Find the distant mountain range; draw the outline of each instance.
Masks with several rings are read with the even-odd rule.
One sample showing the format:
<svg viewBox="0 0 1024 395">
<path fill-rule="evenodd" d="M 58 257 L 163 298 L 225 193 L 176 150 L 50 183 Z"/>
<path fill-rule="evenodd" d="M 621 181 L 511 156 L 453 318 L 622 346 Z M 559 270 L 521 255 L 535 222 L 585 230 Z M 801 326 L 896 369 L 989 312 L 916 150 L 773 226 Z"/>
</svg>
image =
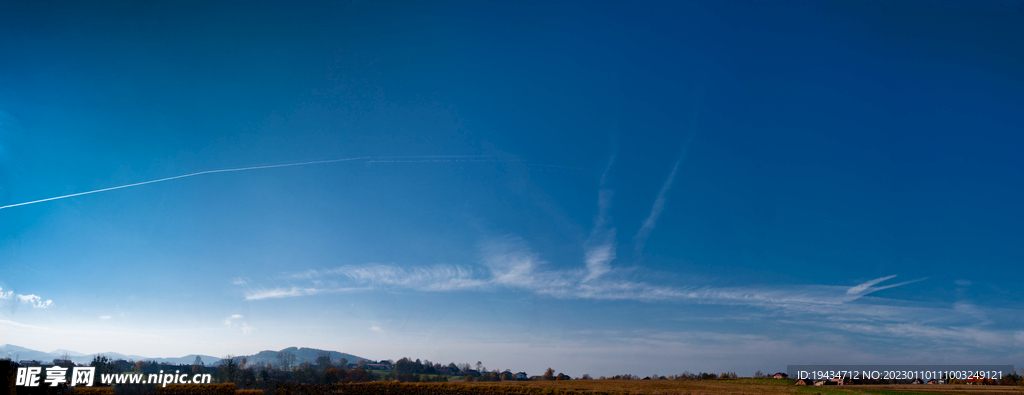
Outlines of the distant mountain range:
<svg viewBox="0 0 1024 395">
<path fill-rule="evenodd" d="M 289 352 L 296 356 L 294 363 L 297 364 L 307 361 L 314 363 L 316 359 L 321 353 L 326 351 L 330 353 L 332 360 L 336 363 L 342 358 L 346 359 L 350 364 L 355 363 L 359 360 L 363 360 L 372 361 L 372 360 L 345 353 L 309 348 L 302 348 L 291 347 L 278 351 L 266 350 L 253 355 L 238 356 L 233 359 L 240 361 L 244 356 L 248 364 L 264 364 L 269 363 L 276 364 L 278 354 L 284 352 Z M 220 359 L 216 359 L 219 365 Z"/>
<path fill-rule="evenodd" d="M 193 364 L 198 355 L 206 366 L 219 365 L 223 357 L 218 357 L 207 355 L 190 354 L 185 356 L 173 358 L 156 358 L 110 352 L 90 354 L 84 354 L 68 350 L 60 349 L 49 352 L 43 352 L 9 344 L 0 346 L 0 359 L 9 358 L 15 361 L 24 360 L 34 360 L 49 364 L 55 359 L 63 359 L 66 354 L 71 361 L 77 364 L 89 364 L 95 356 L 101 355 L 113 360 L 153 361 L 161 363 L 174 364 Z M 304 361 L 315 362 L 316 358 L 325 350 L 306 348 L 289 347 L 278 351 L 266 350 L 253 355 L 235 356 L 236 363 L 244 357 L 249 364 L 258 364 L 263 365 L 269 362 L 276 365 L 278 354 L 282 352 L 291 352 L 295 357 L 295 365 Z M 328 351 L 335 363 L 344 357 L 349 363 L 355 363 L 361 359 L 369 361 L 369 359 L 335 351 Z"/>
</svg>

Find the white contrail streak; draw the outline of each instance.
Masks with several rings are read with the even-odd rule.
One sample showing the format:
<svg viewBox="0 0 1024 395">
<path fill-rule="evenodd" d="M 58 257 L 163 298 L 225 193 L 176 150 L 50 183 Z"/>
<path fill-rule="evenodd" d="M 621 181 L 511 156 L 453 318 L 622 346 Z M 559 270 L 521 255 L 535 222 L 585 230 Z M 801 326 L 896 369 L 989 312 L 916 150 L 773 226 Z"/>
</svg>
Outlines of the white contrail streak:
<svg viewBox="0 0 1024 395">
<path fill-rule="evenodd" d="M 102 192 L 160 182 L 206 174 L 243 171 L 272 168 L 286 167 L 339 162 L 375 159 L 427 158 L 448 158 L 448 160 L 454 160 L 457 158 L 478 158 L 487 156 L 475 155 L 449 155 L 447 156 L 412 156 L 390 157 L 361 157 L 293 163 L 273 165 L 253 166 L 248 167 L 205 171 L 147 181 L 125 185 L 101 189 L 38 200 L 8 205 L 4 206 L 0 206 L 0 210 L 4 209 L 49 201 Z"/>
<path fill-rule="evenodd" d="M 367 163 L 428 163 L 451 162 L 520 162 L 524 160 L 512 159 L 507 160 L 497 159 L 477 159 L 475 158 L 459 159 L 450 158 L 452 159 L 418 159 L 408 160 L 404 159 L 392 160 L 379 160 L 381 159 L 368 160 Z"/>
<path fill-rule="evenodd" d="M 642 225 L 633 239 L 635 248 L 634 253 L 634 260 L 638 262 L 642 259 L 642 255 L 645 245 L 647 239 L 654 228 L 657 220 L 664 208 L 667 193 L 673 182 L 680 164 L 685 158 L 690 145 L 696 134 L 696 130 L 693 130 L 689 135 L 683 145 L 679 155 L 656 198 L 649 215 Z M 696 111 L 694 112 L 694 120 L 691 124 L 695 123 Z"/>
<path fill-rule="evenodd" d="M 666 179 L 654 202 L 650 213 L 633 239 L 635 244 L 634 258 L 637 262 L 642 258 L 642 254 L 646 241 L 656 224 L 656 222 L 664 208 L 667 194 L 673 182 L 682 159 L 678 159 L 675 163 L 669 175 Z"/>
</svg>

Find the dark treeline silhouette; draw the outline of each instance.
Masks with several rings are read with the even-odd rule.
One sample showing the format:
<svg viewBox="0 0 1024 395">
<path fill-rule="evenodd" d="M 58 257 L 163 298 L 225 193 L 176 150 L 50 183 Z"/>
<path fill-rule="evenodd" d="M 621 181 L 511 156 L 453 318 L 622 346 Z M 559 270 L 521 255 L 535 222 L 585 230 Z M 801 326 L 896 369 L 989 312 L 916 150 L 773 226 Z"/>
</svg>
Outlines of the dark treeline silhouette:
<svg viewBox="0 0 1024 395">
<path fill-rule="evenodd" d="M 720 374 L 710 373 L 693 373 L 685 371 L 678 375 L 662 376 L 655 374 L 650 376 L 642 377 L 637 375 L 627 374 L 611 376 L 600 376 L 599 379 L 620 380 L 720 380 L 735 379 L 740 377 L 734 372 L 725 372 Z M 590 379 L 590 376 L 585 374 L 581 379 Z"/>
<path fill-rule="evenodd" d="M 274 389 L 285 384 L 319 384 L 354 383 L 380 380 L 381 376 L 367 369 L 363 360 L 355 366 L 350 365 L 345 358 L 335 361 L 329 352 L 321 353 L 316 359 L 315 363 L 306 360 L 294 366 L 295 357 L 289 353 L 284 352 L 277 355 L 277 363 L 249 363 L 245 358 L 237 359 L 232 356 L 225 357 L 210 371 L 215 381 L 222 383 L 235 383 L 238 389 Z M 205 367 L 199 361 L 192 365 L 197 372 Z"/>
</svg>

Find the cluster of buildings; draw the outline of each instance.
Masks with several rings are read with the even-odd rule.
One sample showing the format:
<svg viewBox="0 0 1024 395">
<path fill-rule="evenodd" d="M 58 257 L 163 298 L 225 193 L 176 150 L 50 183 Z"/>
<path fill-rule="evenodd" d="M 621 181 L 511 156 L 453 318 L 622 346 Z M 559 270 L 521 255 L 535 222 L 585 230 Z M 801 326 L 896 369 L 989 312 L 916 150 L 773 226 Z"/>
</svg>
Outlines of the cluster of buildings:
<svg viewBox="0 0 1024 395">
<path fill-rule="evenodd" d="M 840 378 L 824 379 L 819 380 L 805 379 L 800 379 L 796 381 L 795 385 L 800 386 L 813 386 L 836 385 L 850 385 L 854 384 L 854 380 L 848 378 L 844 379 Z M 931 379 L 926 381 L 919 378 L 905 380 L 904 384 L 930 384 L 934 385 L 947 384 L 947 380 L 939 379 Z M 971 377 L 966 380 L 966 384 L 979 384 L 984 383 L 988 380 L 976 377 Z M 787 379 L 789 374 L 778 372 L 771 376 L 774 379 Z"/>
<path fill-rule="evenodd" d="M 441 366 L 437 371 L 437 373 L 450 376 L 467 376 L 478 377 L 482 374 L 476 370 L 472 369 L 461 370 L 457 371 L 447 366 Z M 541 376 L 529 376 L 524 372 L 513 373 L 508 371 L 498 373 L 500 379 L 504 381 L 514 381 L 539 380 Z M 394 369 L 394 364 L 389 360 L 382 360 L 378 362 L 365 361 L 365 366 L 370 369 L 388 371 Z M 351 363 L 347 365 L 350 369 L 359 366 Z"/>
<path fill-rule="evenodd" d="M 20 360 L 18 363 L 22 366 L 57 366 L 64 367 L 68 368 L 76 366 L 71 360 L 65 359 L 54 359 L 52 363 L 34 360 Z"/>
<path fill-rule="evenodd" d="M 850 385 L 854 384 L 852 379 L 843 379 L 835 378 L 837 379 L 823 380 L 818 380 L 804 379 L 798 380 L 794 385 L 801 386 L 812 386 L 835 385 Z M 906 384 L 947 384 L 947 380 L 935 379 L 925 381 L 919 378 L 907 380 Z"/>
</svg>

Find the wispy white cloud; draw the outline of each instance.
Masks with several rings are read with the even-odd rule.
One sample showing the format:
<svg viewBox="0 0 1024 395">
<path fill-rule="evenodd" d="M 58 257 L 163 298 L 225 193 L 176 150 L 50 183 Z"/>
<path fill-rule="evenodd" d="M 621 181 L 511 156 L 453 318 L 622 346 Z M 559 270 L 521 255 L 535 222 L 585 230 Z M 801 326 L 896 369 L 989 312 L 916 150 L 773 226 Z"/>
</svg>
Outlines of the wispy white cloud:
<svg viewBox="0 0 1024 395">
<path fill-rule="evenodd" d="M 634 260 L 639 262 L 647 239 L 654 228 L 657 220 L 664 208 L 667 193 L 670 189 L 682 159 L 675 162 L 668 176 L 664 182 L 652 206 L 651 211 L 634 237 Z"/>
<path fill-rule="evenodd" d="M 314 295 L 328 291 L 323 289 L 311 288 L 292 287 L 288 289 L 277 287 L 279 288 L 251 290 L 246 293 L 245 300 L 256 300 L 272 298 L 279 298 Z"/>
<path fill-rule="evenodd" d="M 524 240 L 509 236 L 504 238 L 487 243 L 482 249 L 483 263 L 490 271 L 491 277 L 488 282 L 504 286 L 522 288 L 532 288 L 538 280 L 534 273 L 538 266 L 546 264 L 539 257 L 526 249 Z"/>
<path fill-rule="evenodd" d="M 924 278 L 878 287 L 873 286 L 877 284 L 891 279 L 896 277 L 896 275 L 892 275 L 883 277 L 866 282 L 850 288 L 847 292 L 848 295 L 859 297 L 868 294 L 882 290 L 897 287 L 926 279 Z"/>
<path fill-rule="evenodd" d="M 18 298 L 21 303 L 29 304 L 35 308 L 47 308 L 53 306 L 53 301 L 48 299 L 43 301 L 42 298 L 33 294 L 28 295 L 18 295 Z"/>
<path fill-rule="evenodd" d="M 896 275 L 892 275 L 884 277 L 872 280 L 855 286 L 848 289 L 847 292 L 848 295 L 853 295 L 860 294 L 865 291 L 872 286 L 876 284 L 896 277 Z"/>
<path fill-rule="evenodd" d="M 588 273 L 583 281 L 589 281 L 599 277 L 611 270 L 611 263 L 616 257 L 616 229 L 610 226 L 610 212 L 611 203 L 614 192 L 607 187 L 607 179 L 615 159 L 614 154 L 610 159 L 600 178 L 598 197 L 598 212 L 594 222 L 594 227 L 585 244 L 585 262 Z"/>
<path fill-rule="evenodd" d="M 587 274 L 582 281 L 591 281 L 611 271 L 611 267 L 610 263 L 616 258 L 616 244 L 612 242 L 605 242 L 591 248 L 586 251 L 585 256 L 585 261 L 587 270 Z M 607 238 L 614 238 L 614 230 L 610 230 Z"/>
<path fill-rule="evenodd" d="M 255 328 L 249 325 L 249 323 L 245 321 L 240 321 L 245 317 L 240 314 L 233 314 L 225 318 L 223 322 L 225 326 L 233 328 L 240 328 L 242 335 L 247 335 L 251 333 Z"/>
<path fill-rule="evenodd" d="M 748 286 L 666 285 L 664 280 L 643 281 L 645 272 L 612 268 L 611 264 L 616 258 L 616 230 L 612 225 L 610 212 L 614 193 L 606 184 L 614 159 L 613 155 L 601 176 L 594 227 L 583 245 L 583 265 L 574 269 L 554 269 L 521 238 L 513 235 L 498 237 L 481 244 L 479 266 L 441 264 L 412 267 L 378 263 L 341 266 L 286 274 L 279 278 L 289 282 L 285 286 L 251 289 L 245 292 L 246 300 L 299 297 L 329 293 L 368 290 L 410 290 L 424 292 L 491 291 L 499 289 L 523 290 L 539 295 L 565 299 L 657 301 L 746 307 L 798 321 L 801 326 L 814 325 L 869 335 L 879 334 L 909 338 L 951 339 L 958 334 L 970 337 L 980 344 L 996 344 L 994 332 L 980 329 L 952 320 L 941 321 L 930 317 L 949 316 L 950 310 L 885 305 L 888 301 L 868 296 L 876 292 L 915 283 L 925 278 L 887 284 L 897 275 L 886 276 L 850 285 Z M 649 214 L 633 239 L 638 261 L 646 242 L 665 208 L 667 197 L 689 144 L 688 140 L 679 159 L 674 163 L 656 198 Z M 246 287 L 247 280 L 235 284 Z M 375 325 L 370 331 L 381 331 Z"/>
<path fill-rule="evenodd" d="M 691 122 L 691 128 L 693 128 L 684 142 L 668 176 L 663 183 L 662 187 L 656 197 L 650 213 L 643 223 L 633 239 L 634 245 L 634 261 L 639 263 L 642 259 L 642 254 L 648 237 L 655 227 L 657 221 L 665 207 L 666 197 L 673 183 L 680 165 L 685 158 L 692 142 L 696 134 L 696 125 L 697 111 L 695 108 Z"/>
<path fill-rule="evenodd" d="M 1007 330 L 996 330 L 967 326 L 949 326 L 927 325 L 912 322 L 854 323 L 844 322 L 842 323 L 825 323 L 824 325 L 852 332 L 857 332 L 870 335 L 893 337 L 951 344 L 963 347 L 988 348 L 1008 347 L 1013 346 L 1014 341 L 1012 332 Z"/>
<path fill-rule="evenodd" d="M 103 316 L 100 316 L 99 319 L 103 320 L 107 320 L 111 319 L 111 316 L 107 315 Z"/>
<path fill-rule="evenodd" d="M 267 289 L 252 289 L 245 291 L 245 300 L 256 300 L 305 296 L 310 296 L 319 294 L 370 290 L 370 287 L 359 287 L 355 288 L 349 287 L 329 288 L 303 287 L 293 286 L 289 288 L 279 287 Z"/>
<path fill-rule="evenodd" d="M 391 286 L 428 291 L 449 291 L 465 289 L 474 289 L 484 285 L 485 281 L 475 278 L 472 268 L 448 265 L 440 265 L 429 267 L 420 267 L 407 269 L 391 265 L 374 264 L 362 266 L 347 266 L 338 268 L 332 271 L 347 277 L 358 282 L 384 286 Z"/>
<path fill-rule="evenodd" d="M 880 291 L 923 281 L 918 279 L 889 284 L 897 275 L 885 276 L 850 285 L 750 286 L 686 286 L 670 285 L 630 278 L 624 270 L 611 269 L 608 275 L 595 278 L 588 269 L 554 270 L 519 237 L 505 236 L 481 245 L 481 267 L 474 268 L 448 265 L 408 268 L 384 264 L 352 265 L 285 275 L 287 279 L 326 283 L 341 282 L 345 287 L 282 287 L 247 293 L 246 300 L 305 296 L 331 292 L 366 290 L 410 290 L 422 292 L 446 292 L 465 291 L 488 292 L 501 289 L 520 290 L 560 299 L 612 300 L 720 305 L 755 309 L 773 317 L 774 322 L 786 322 L 803 327 L 817 327 L 871 336 L 882 336 L 947 344 L 960 335 L 976 346 L 991 349 L 1016 341 L 1023 335 L 985 327 L 989 314 L 999 317 L 1016 315 L 1016 311 L 986 313 L 978 306 L 929 306 L 869 296 Z M 966 310 L 974 313 L 960 313 L 956 310 Z"/>
<path fill-rule="evenodd" d="M 0 301 L 10 300 L 19 303 L 31 305 L 34 308 L 38 308 L 43 309 L 51 307 L 55 304 L 53 301 L 49 299 L 44 300 L 39 296 L 32 294 L 26 295 L 18 294 L 13 291 L 4 291 L 0 287 Z"/>
<path fill-rule="evenodd" d="M 250 292 L 246 296 L 247 300 L 304 296 L 327 292 L 350 291 L 383 288 L 405 289 L 433 292 L 472 290 L 479 291 L 499 288 L 518 289 L 559 298 L 574 299 L 655 301 L 678 301 L 705 304 L 740 305 L 823 311 L 857 300 L 871 293 L 916 282 L 920 279 L 882 286 L 877 286 L 897 276 L 888 276 L 849 286 L 729 287 L 696 286 L 684 287 L 660 285 L 618 277 L 614 278 L 594 278 L 591 270 L 544 270 L 546 263 L 518 237 L 506 236 L 482 245 L 482 263 L 486 270 L 481 271 L 466 267 L 447 265 L 412 268 L 404 268 L 393 265 L 377 264 L 359 266 L 351 265 L 324 270 L 308 271 L 286 277 L 311 279 L 338 276 L 344 277 L 363 287 L 329 288 L 302 287 L 278 288 Z"/>
</svg>

